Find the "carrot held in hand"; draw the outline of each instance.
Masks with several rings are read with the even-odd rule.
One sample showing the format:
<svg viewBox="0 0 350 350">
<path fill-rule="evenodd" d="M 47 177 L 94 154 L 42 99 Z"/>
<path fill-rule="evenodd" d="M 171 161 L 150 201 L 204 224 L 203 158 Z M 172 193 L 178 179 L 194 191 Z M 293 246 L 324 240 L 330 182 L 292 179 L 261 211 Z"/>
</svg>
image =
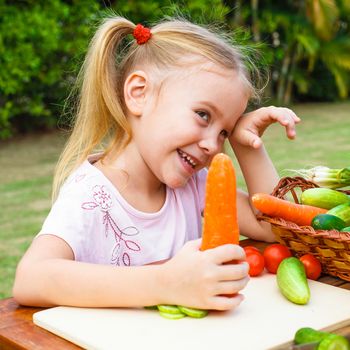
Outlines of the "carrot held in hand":
<svg viewBox="0 0 350 350">
<path fill-rule="evenodd" d="M 213 158 L 207 176 L 204 214 L 204 219 L 201 250 L 207 250 L 225 244 L 239 244 L 239 230 L 237 218 L 236 197 L 236 178 L 235 173 L 231 159 L 223 153 L 219 153 Z"/>
<path fill-rule="evenodd" d="M 278 217 L 288 221 L 294 222 L 298 225 L 303 226 L 310 226 L 313 218 L 319 214 L 324 214 L 328 210 L 312 206 L 299 204 L 284 200 L 268 194 L 262 193 L 257 193 L 252 196 L 252 202 L 256 209 L 257 209 L 263 213 L 272 217 Z"/>
</svg>

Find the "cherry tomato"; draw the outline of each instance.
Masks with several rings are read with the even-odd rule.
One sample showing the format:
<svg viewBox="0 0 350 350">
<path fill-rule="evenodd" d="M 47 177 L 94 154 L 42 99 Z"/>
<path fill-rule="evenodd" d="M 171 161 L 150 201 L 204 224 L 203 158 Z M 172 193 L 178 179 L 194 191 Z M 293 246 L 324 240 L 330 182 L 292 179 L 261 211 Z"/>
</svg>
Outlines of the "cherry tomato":
<svg viewBox="0 0 350 350">
<path fill-rule="evenodd" d="M 321 263 L 320 262 L 316 257 L 311 254 L 305 254 L 299 258 L 300 260 L 303 264 L 305 268 L 306 274 L 308 279 L 316 280 L 318 279 L 322 271 Z"/>
<path fill-rule="evenodd" d="M 257 248 L 253 246 L 247 246 L 242 248 L 244 249 L 244 250 L 247 255 L 249 251 L 250 253 L 251 251 L 255 252 L 259 252 L 261 251 Z"/>
<path fill-rule="evenodd" d="M 249 274 L 251 277 L 260 275 L 263 271 L 265 266 L 265 263 L 263 255 L 258 251 L 254 251 L 252 250 L 248 252 L 246 252 L 246 260 L 248 263 L 250 268 L 249 270 Z"/>
<path fill-rule="evenodd" d="M 272 273 L 276 274 L 277 270 L 278 267 L 281 261 L 286 258 L 292 256 L 292 255 L 289 249 L 285 246 L 281 244 L 271 244 L 264 249 L 263 255 L 265 259 L 265 266 L 267 270 L 271 273 Z"/>
</svg>

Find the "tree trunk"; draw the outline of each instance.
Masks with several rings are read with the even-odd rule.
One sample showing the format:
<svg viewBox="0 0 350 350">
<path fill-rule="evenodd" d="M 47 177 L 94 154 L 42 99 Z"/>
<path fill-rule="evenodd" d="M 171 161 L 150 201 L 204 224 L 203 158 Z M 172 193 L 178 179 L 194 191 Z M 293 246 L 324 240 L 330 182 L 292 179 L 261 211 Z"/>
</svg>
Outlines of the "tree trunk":
<svg viewBox="0 0 350 350">
<path fill-rule="evenodd" d="M 279 103 L 283 102 L 283 98 L 285 94 L 287 81 L 289 68 L 290 67 L 291 59 L 290 51 L 288 48 L 287 50 L 283 60 L 281 69 L 280 74 L 277 85 L 277 102 Z"/>
<path fill-rule="evenodd" d="M 259 22 L 258 17 L 258 0 L 251 0 L 252 21 L 252 26 L 253 36 L 254 42 L 259 42 L 260 40 Z"/>
<path fill-rule="evenodd" d="M 294 74 L 297 61 L 297 55 L 298 57 L 297 50 L 298 49 L 295 49 L 291 51 L 293 51 L 289 73 L 287 79 L 286 89 L 284 95 L 283 99 L 283 103 L 287 105 L 290 105 L 291 101 L 293 88 L 294 78 Z"/>
</svg>

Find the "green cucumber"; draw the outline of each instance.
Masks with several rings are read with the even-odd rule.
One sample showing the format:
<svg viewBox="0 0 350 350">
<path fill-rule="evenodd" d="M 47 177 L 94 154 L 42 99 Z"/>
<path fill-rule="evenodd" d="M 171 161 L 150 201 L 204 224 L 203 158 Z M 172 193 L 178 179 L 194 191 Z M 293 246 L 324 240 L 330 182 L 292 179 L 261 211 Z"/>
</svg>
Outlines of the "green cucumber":
<svg viewBox="0 0 350 350">
<path fill-rule="evenodd" d="M 303 327 L 298 330 L 295 334 L 294 339 L 295 344 L 301 344 L 308 343 L 319 342 L 323 339 L 329 335 L 329 333 L 321 331 L 318 331 L 312 328 L 308 327 Z"/>
<path fill-rule="evenodd" d="M 277 283 L 279 288 L 281 292 L 287 299 L 296 304 L 300 304 L 302 305 L 307 304 L 310 298 L 310 291 L 303 263 L 295 257 L 288 257 L 283 260 L 278 267 L 277 272 Z"/>
<path fill-rule="evenodd" d="M 328 214 L 336 216 L 343 220 L 345 222 L 346 226 L 349 226 L 350 224 L 350 203 L 343 203 L 329 210 L 327 213 Z"/>
<path fill-rule="evenodd" d="M 197 318 L 202 318 L 206 316 L 207 316 L 208 312 L 207 310 L 198 309 L 181 306 L 178 306 L 178 307 L 182 313 L 183 313 L 190 317 Z"/>
<path fill-rule="evenodd" d="M 157 305 L 159 312 L 173 314 L 182 314 L 181 310 L 175 305 Z"/>
<path fill-rule="evenodd" d="M 152 305 L 150 306 L 144 306 L 144 309 L 153 310 L 158 310 L 158 309 L 157 305 Z"/>
<path fill-rule="evenodd" d="M 329 230 L 334 229 L 339 231 L 345 227 L 346 225 L 344 221 L 338 217 L 334 215 L 326 214 L 319 214 L 314 217 L 311 223 L 311 225 L 314 229 L 319 230 Z"/>
<path fill-rule="evenodd" d="M 294 343 L 297 344 L 318 343 L 315 349 L 320 350 L 350 350 L 350 346 L 349 342 L 345 337 L 332 333 L 322 331 L 318 331 L 312 328 L 306 327 L 299 329 L 295 334 L 294 339 Z"/>
<path fill-rule="evenodd" d="M 186 315 L 182 313 L 171 313 L 163 312 L 159 311 L 159 314 L 163 317 L 169 319 L 175 320 L 184 318 L 185 316 L 186 318 Z"/>
<path fill-rule="evenodd" d="M 301 203 L 307 205 L 315 206 L 321 208 L 327 209 L 331 209 L 341 204 L 346 203 L 350 203 L 350 198 L 345 193 L 337 191 L 332 189 L 326 188 L 311 188 L 302 192 L 301 197 Z"/>
<path fill-rule="evenodd" d="M 334 334 L 329 334 L 329 335 L 322 339 L 319 343 L 317 347 L 317 350 L 350 350 L 350 344 L 348 340 L 343 336 L 338 335 Z"/>
<path fill-rule="evenodd" d="M 350 232 L 350 226 L 348 226 L 342 229 L 341 228 L 341 232 Z"/>
</svg>

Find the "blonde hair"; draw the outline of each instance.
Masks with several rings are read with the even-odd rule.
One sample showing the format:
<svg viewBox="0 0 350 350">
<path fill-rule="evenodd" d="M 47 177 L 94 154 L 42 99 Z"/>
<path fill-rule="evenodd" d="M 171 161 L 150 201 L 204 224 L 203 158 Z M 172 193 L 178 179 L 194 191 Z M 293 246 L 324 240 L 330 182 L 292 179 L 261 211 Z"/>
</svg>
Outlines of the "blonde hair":
<svg viewBox="0 0 350 350">
<path fill-rule="evenodd" d="M 167 20 L 156 25 L 151 29 L 152 36 L 148 42 L 142 45 L 138 45 L 129 34 L 133 33 L 135 26 L 132 22 L 122 17 L 114 16 L 104 20 L 92 39 L 88 51 L 77 80 L 78 87 L 80 91 L 73 129 L 56 167 L 53 186 L 53 200 L 57 196 L 59 189 L 69 174 L 83 162 L 89 154 L 98 148 L 102 151 L 104 156 L 113 148 L 120 151 L 129 143 L 132 137 L 131 129 L 127 120 L 123 98 L 123 85 L 128 74 L 136 67 L 153 67 L 161 71 L 180 66 L 183 58 L 189 55 L 207 59 L 225 68 L 237 71 L 246 88 L 248 97 L 257 97 L 258 93 L 252 84 L 240 48 L 231 44 L 225 38 L 210 30 L 182 19 Z"/>
</svg>

